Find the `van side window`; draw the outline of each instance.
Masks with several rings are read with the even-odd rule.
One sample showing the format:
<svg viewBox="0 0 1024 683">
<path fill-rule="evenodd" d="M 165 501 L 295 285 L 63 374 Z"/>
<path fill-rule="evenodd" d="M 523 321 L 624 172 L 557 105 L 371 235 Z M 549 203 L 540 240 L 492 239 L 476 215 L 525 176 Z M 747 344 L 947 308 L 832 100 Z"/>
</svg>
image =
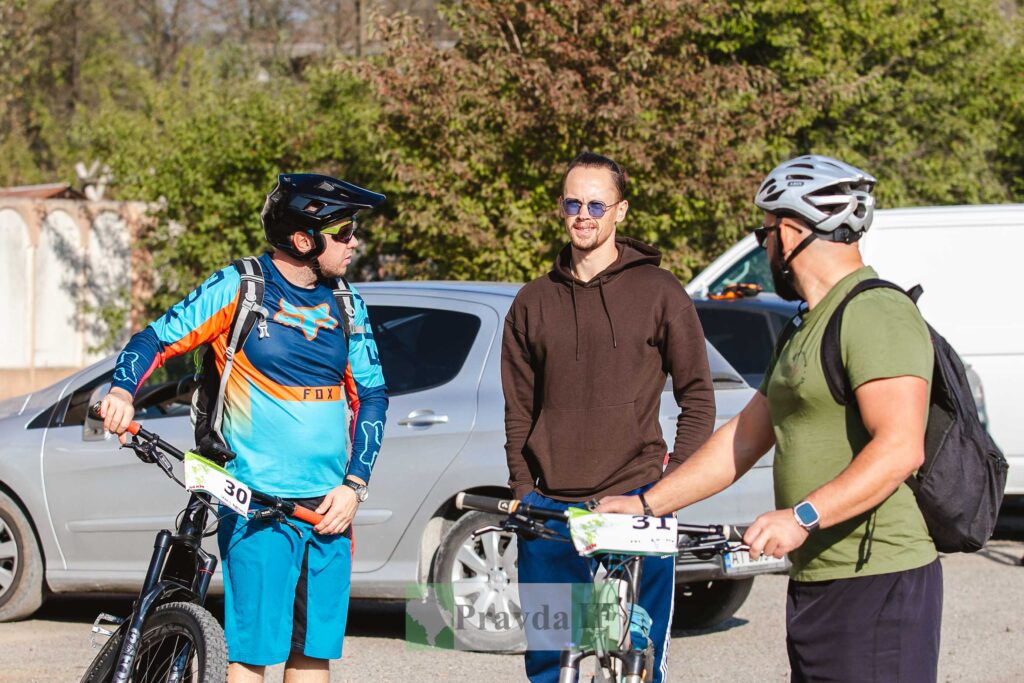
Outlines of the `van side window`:
<svg viewBox="0 0 1024 683">
<path fill-rule="evenodd" d="M 709 286 L 709 293 L 720 293 L 726 285 L 739 283 L 760 285 L 764 292 L 774 292 L 774 287 L 765 249 L 756 248 L 735 264 Z"/>
</svg>

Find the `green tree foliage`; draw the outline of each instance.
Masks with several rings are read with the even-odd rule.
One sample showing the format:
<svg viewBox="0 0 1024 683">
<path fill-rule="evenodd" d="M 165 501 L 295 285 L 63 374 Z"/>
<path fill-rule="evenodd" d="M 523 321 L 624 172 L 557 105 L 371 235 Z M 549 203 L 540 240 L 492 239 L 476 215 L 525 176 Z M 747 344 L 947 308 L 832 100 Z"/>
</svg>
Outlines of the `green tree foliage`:
<svg viewBox="0 0 1024 683">
<path fill-rule="evenodd" d="M 609 3 L 598 0 L 554 0 L 529 4 L 504 0 L 466 0 L 451 9 L 449 20 L 460 39 L 453 49 L 437 49 L 408 21 L 393 22 L 386 28 L 384 61 L 362 65 L 362 73 L 375 87 L 382 107 L 381 134 L 388 142 L 388 166 L 401 192 L 383 249 L 400 256 L 397 275 L 522 280 L 544 270 L 563 239 L 556 209 L 559 179 L 567 161 L 587 147 L 619 159 L 632 179 L 631 210 L 624 232 L 659 245 L 674 268 L 684 277 L 707 260 L 710 250 L 736 238 L 749 213 L 743 209 L 766 159 L 783 143 L 777 131 L 797 113 L 769 70 L 728 60 L 713 61 L 706 45 L 709 20 L 729 13 L 726 4 L 694 0 Z"/>
<path fill-rule="evenodd" d="M 937 0 L 929 3 L 906 0 L 855 0 L 840 3 L 826 0 L 764 0 L 734 3 L 732 11 L 713 24 L 723 58 L 770 68 L 786 91 L 800 94 L 801 114 L 787 134 L 792 143 L 786 154 L 813 152 L 829 154 L 869 169 L 879 178 L 878 194 L 881 206 L 990 202 L 1007 201 L 1008 192 L 993 163 L 1003 140 L 1002 112 L 1009 98 L 1019 97 L 1021 81 L 1006 79 L 1007 62 L 1021 51 L 1020 35 L 997 3 L 986 0 Z"/>
<path fill-rule="evenodd" d="M 523 280 L 543 272 L 564 239 L 555 204 L 565 163 L 585 147 L 614 156 L 629 170 L 631 210 L 622 232 L 659 246 L 670 268 L 685 280 L 760 219 L 749 201 L 762 174 L 783 158 L 810 151 L 838 156 L 877 174 L 882 206 L 1024 199 L 1024 45 L 1019 2 L 1003 0 L 805 0 L 639 0 L 622 4 L 587 0 L 460 0 L 446 8 L 447 27 L 430 20 L 429 0 L 387 3 L 428 17 L 429 33 L 407 17 L 385 21 L 376 37 L 366 31 L 367 58 L 336 57 L 363 51 L 363 20 L 349 16 L 347 0 L 103 0 L 0 0 L 0 185 L 73 179 L 74 162 L 100 159 L 116 174 L 109 197 L 152 202 L 155 216 L 139 236 L 155 295 L 144 303 L 150 316 L 232 258 L 263 246 L 257 213 L 278 171 L 303 170 L 331 172 L 389 194 L 388 211 L 366 226 L 367 264 L 391 276 Z M 358 4 L 366 16 L 385 4 L 367 0 Z"/>
<path fill-rule="evenodd" d="M 212 272 L 240 256 L 260 252 L 265 245 L 259 215 L 266 193 L 272 188 L 279 173 L 292 169 L 314 170 L 360 180 L 374 187 L 377 165 L 368 142 L 375 109 L 365 96 L 365 87 L 345 75 L 322 69 L 309 71 L 304 82 L 273 75 L 268 82 L 230 77 L 235 68 L 223 63 L 219 71 L 196 65 L 167 84 L 150 83 L 141 93 L 141 106 L 129 111 L 112 102 L 79 129 L 85 144 L 109 163 L 117 179 L 116 195 L 125 198 L 141 198 L 155 203 L 154 220 L 144 226 L 138 242 L 151 261 L 147 273 L 157 286 L 155 296 L 145 303 L 149 314 L 160 312 Z"/>
<path fill-rule="evenodd" d="M 1014 157 L 999 150 L 1024 146 L 1008 139 L 1005 109 L 1011 101 L 1020 102 L 1020 35 L 989 0 L 898 0 L 709 2 L 656 0 L 629 3 L 571 0 L 524 3 L 507 0 L 466 0 L 452 7 L 448 18 L 461 40 L 450 50 L 436 48 L 405 21 L 386 26 L 384 62 L 361 67 L 364 78 L 373 83 L 383 107 L 381 136 L 389 140 L 388 169 L 403 190 L 385 249 L 399 255 L 398 275 L 521 280 L 543 272 L 563 238 L 554 208 L 559 176 L 566 162 L 586 147 L 621 160 L 632 175 L 631 211 L 623 232 L 658 245 L 677 274 L 685 280 L 758 219 L 750 201 L 758 179 L 782 158 L 809 152 L 830 154 L 865 167 L 878 176 L 881 205 L 1006 201 Z M 1007 70 L 1016 55 L 1017 72 Z"/>
<path fill-rule="evenodd" d="M 136 67 L 119 55 L 117 27 L 113 17 L 104 4 L 90 0 L 0 0 L 0 157 L 5 161 L 0 167 L 0 186 L 73 179 L 74 158 L 78 152 L 67 133 L 79 113 L 89 110 L 106 97 L 117 97 L 130 89 Z"/>
</svg>

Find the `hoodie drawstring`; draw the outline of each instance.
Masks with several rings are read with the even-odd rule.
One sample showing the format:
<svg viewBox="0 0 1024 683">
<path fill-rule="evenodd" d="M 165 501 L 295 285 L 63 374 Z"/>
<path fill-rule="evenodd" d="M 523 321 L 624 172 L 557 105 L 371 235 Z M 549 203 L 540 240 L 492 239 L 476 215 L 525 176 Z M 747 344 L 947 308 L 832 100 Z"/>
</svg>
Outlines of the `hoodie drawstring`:
<svg viewBox="0 0 1024 683">
<path fill-rule="evenodd" d="M 603 279 L 599 279 L 599 289 L 603 307 L 610 326 L 613 342 L 613 348 L 617 348 L 617 339 L 613 321 L 606 302 L 603 286 Z M 577 347 L 578 345 L 578 323 L 577 321 Z"/>
<path fill-rule="evenodd" d="M 576 361 L 580 361 L 579 327 L 577 306 L 575 292 L 575 279 L 570 280 L 573 309 L 576 334 Z"/>
</svg>

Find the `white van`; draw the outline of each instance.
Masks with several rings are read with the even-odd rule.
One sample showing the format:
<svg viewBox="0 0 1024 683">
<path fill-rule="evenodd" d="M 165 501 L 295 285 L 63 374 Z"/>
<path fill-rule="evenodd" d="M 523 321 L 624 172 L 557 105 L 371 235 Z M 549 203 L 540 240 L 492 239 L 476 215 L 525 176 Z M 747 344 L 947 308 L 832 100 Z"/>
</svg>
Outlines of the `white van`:
<svg viewBox="0 0 1024 683">
<path fill-rule="evenodd" d="M 945 337 L 982 380 L 990 432 L 1010 463 L 1006 495 L 1024 495 L 1024 296 L 1017 292 L 1018 268 L 1024 270 L 1024 205 L 959 206 L 877 210 L 873 224 L 860 243 L 865 263 L 874 267 L 880 276 L 907 288 L 920 283 L 925 290 L 918 303 L 925 318 Z M 756 282 L 770 292 L 773 286 L 764 250 L 758 248 L 752 234 L 747 236 L 707 267 L 686 287 L 691 296 L 703 297 L 735 282 Z"/>
</svg>

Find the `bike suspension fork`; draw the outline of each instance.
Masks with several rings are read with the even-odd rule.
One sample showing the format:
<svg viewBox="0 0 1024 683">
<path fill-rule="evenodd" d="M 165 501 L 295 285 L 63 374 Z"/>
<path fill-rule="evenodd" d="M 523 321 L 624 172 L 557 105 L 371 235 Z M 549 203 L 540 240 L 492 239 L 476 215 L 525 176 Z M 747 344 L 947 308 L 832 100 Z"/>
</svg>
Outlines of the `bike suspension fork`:
<svg viewBox="0 0 1024 683">
<path fill-rule="evenodd" d="M 573 650 L 564 650 L 561 652 L 560 661 L 559 683 L 577 683 L 579 675 L 579 671 L 580 663 L 585 653 L 579 650 L 571 649 Z"/>
<path fill-rule="evenodd" d="M 125 683 L 129 680 L 142 632 L 143 622 L 148 615 L 153 593 L 171 547 L 171 531 L 161 529 L 155 540 L 154 549 L 143 587 L 125 631 L 113 677 L 111 683 Z"/>
</svg>

